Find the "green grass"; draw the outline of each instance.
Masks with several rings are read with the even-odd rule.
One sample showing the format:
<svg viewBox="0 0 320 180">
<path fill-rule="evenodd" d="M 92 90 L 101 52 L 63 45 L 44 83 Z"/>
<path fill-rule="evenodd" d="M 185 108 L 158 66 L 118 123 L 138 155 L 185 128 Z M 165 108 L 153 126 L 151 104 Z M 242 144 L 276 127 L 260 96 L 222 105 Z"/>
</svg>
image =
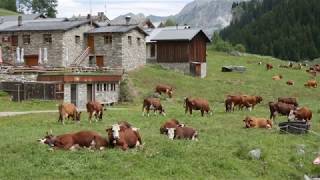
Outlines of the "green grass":
<svg viewBox="0 0 320 180">
<path fill-rule="evenodd" d="M 4 9 L 0 8 L 0 16 L 6 16 L 15 15 L 19 15 L 15 12 Z"/>
<path fill-rule="evenodd" d="M 319 132 L 319 89 L 306 89 L 303 85 L 309 77 L 303 70 L 275 69 L 267 72 L 264 66 L 258 66 L 257 62 L 271 62 L 276 66 L 283 62 L 267 58 L 254 56 L 236 57 L 214 52 L 208 52 L 208 78 L 200 79 L 165 70 L 157 66 L 148 66 L 129 75 L 138 93 L 133 104 L 127 105 L 125 109 L 107 111 L 104 121 L 90 125 L 87 120 L 87 116 L 85 112 L 80 125 L 71 123 L 64 126 L 57 123 L 58 114 L 45 114 L 0 118 L 0 151 L 0 179 L 129 179 L 302 179 L 303 174 L 320 175 L 320 168 L 312 165 L 312 161 L 319 150 L 319 137 L 312 134 L 298 136 L 281 134 L 275 128 L 271 130 L 257 129 L 244 129 L 242 120 L 248 115 L 263 117 L 269 117 L 267 103 L 281 96 L 294 96 L 298 98 L 301 105 L 310 107 L 314 113 L 312 130 Z M 36 139 L 42 137 L 50 128 L 57 134 L 87 129 L 97 131 L 105 135 L 104 129 L 120 120 L 127 120 L 140 129 L 145 145 L 142 150 L 130 150 L 126 152 L 116 149 L 110 149 L 100 152 L 91 152 L 84 150 L 76 152 L 57 151 L 53 152 L 48 151 L 48 147 L 37 143 Z M 157 116 L 141 117 L 141 102 L 143 97 L 151 93 L 157 83 L 167 83 L 175 86 L 176 90 L 173 99 L 164 100 L 163 103 L 167 111 L 167 117 Z M 165 136 L 159 134 L 159 128 L 162 123 L 169 118 L 175 118 L 199 130 L 200 140 L 196 142 L 186 141 L 171 141 Z M 245 111 L 226 114 L 224 110 L 223 104 L 226 94 L 241 93 L 264 96 L 264 101 L 252 112 Z M 199 113 L 185 116 L 182 104 L 183 96 L 199 96 L 209 99 L 214 108 L 214 116 L 201 118 Z M 245 73 L 223 73 L 219 71 L 223 65 L 245 65 L 249 70 Z M 262 160 L 251 160 L 246 153 L 255 148 L 262 148 Z M 297 147 L 300 143 L 306 146 L 304 155 L 297 155 Z M 280 73 L 284 76 L 284 80 L 276 82 L 271 80 L 272 76 Z M 287 79 L 295 80 L 296 84 L 293 88 L 284 84 Z M 278 121 L 285 121 L 285 117 L 278 117 Z"/>
</svg>

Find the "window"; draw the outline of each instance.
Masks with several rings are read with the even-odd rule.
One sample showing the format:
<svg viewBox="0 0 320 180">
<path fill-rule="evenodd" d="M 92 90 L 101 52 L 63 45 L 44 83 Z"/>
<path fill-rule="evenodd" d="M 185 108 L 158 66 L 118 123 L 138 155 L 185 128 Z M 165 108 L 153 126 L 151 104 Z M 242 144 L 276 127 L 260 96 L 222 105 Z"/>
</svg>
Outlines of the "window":
<svg viewBox="0 0 320 180">
<path fill-rule="evenodd" d="M 25 35 L 21 36 L 23 37 L 23 44 L 27 45 L 30 44 L 30 35 Z"/>
<path fill-rule="evenodd" d="M 128 44 L 131 45 L 132 45 L 132 36 L 128 36 Z"/>
<path fill-rule="evenodd" d="M 104 84 L 104 91 L 107 91 L 107 84 Z"/>
<path fill-rule="evenodd" d="M 116 85 L 117 84 L 113 83 L 111 85 L 111 91 L 116 91 Z"/>
<path fill-rule="evenodd" d="M 43 37 L 44 43 L 51 44 L 52 44 L 52 35 L 50 34 L 44 34 Z"/>
<path fill-rule="evenodd" d="M 140 47 L 141 43 L 141 38 L 137 38 L 137 43 Z"/>
<path fill-rule="evenodd" d="M 75 36 L 75 42 L 76 44 L 80 44 L 80 36 Z"/>
<path fill-rule="evenodd" d="M 104 36 L 104 44 L 112 44 L 112 36 L 111 35 L 108 35 Z"/>
</svg>

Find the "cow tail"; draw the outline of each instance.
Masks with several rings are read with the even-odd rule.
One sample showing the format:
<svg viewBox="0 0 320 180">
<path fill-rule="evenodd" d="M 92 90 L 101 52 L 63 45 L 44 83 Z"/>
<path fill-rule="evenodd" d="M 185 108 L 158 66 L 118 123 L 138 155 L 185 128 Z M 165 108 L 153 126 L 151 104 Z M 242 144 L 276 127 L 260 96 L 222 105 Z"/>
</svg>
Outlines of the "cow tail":
<svg viewBox="0 0 320 180">
<path fill-rule="evenodd" d="M 62 109 L 62 105 L 59 105 L 58 110 L 59 108 L 59 117 L 58 121 L 62 121 L 61 122 L 63 121 L 62 113 L 63 115 Z"/>
</svg>

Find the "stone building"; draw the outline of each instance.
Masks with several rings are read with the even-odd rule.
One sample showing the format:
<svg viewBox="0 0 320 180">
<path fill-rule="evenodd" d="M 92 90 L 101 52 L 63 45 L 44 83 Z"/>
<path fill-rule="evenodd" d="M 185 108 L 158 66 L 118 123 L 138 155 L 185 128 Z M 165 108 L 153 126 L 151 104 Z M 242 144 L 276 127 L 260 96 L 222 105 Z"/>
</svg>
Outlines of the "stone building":
<svg viewBox="0 0 320 180">
<path fill-rule="evenodd" d="M 122 68 L 126 71 L 130 71 L 142 66 L 146 63 L 146 46 L 145 39 L 147 34 L 139 26 L 133 25 L 108 25 L 110 26 L 100 27 L 92 30 L 86 33 L 87 39 L 87 44 L 91 51 L 90 56 L 90 60 L 91 64 L 96 63 L 97 66 L 103 67 L 118 68 Z"/>
<path fill-rule="evenodd" d="M 29 66 L 36 66 L 42 63 L 50 66 L 59 67 L 64 67 L 72 64 L 79 55 L 85 50 L 84 37 L 84 33 L 96 27 L 95 25 L 91 26 L 90 20 L 66 19 L 48 19 L 29 21 L 24 21 L 19 19 L 16 25 L 1 29 L 0 30 L 0 38 L 2 53 L 2 58 L 5 64 L 14 65 L 23 64 Z"/>
<path fill-rule="evenodd" d="M 119 98 L 120 88 L 120 82 L 122 78 L 122 72 L 116 72 L 100 73 L 50 73 L 42 74 L 38 76 L 38 82 L 54 82 L 60 84 L 59 91 L 63 91 L 63 99 L 65 103 L 71 103 L 75 104 L 78 108 L 85 109 L 87 102 L 92 101 L 97 101 L 103 104 L 112 104 L 118 102 Z"/>
</svg>

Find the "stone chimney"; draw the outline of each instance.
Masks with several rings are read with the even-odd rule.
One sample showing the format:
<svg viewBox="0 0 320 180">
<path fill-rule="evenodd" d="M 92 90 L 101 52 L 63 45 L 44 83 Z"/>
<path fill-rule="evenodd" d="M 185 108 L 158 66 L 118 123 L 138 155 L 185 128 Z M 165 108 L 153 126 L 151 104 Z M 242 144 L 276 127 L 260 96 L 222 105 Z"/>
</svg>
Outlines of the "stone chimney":
<svg viewBox="0 0 320 180">
<path fill-rule="evenodd" d="M 125 17 L 126 23 L 126 25 L 129 25 L 130 24 L 131 16 L 127 16 Z"/>
<path fill-rule="evenodd" d="M 18 17 L 18 26 L 22 26 L 22 16 L 20 14 Z"/>
<path fill-rule="evenodd" d="M 104 12 L 98 12 L 98 19 L 100 22 L 104 21 L 105 17 Z"/>
</svg>

